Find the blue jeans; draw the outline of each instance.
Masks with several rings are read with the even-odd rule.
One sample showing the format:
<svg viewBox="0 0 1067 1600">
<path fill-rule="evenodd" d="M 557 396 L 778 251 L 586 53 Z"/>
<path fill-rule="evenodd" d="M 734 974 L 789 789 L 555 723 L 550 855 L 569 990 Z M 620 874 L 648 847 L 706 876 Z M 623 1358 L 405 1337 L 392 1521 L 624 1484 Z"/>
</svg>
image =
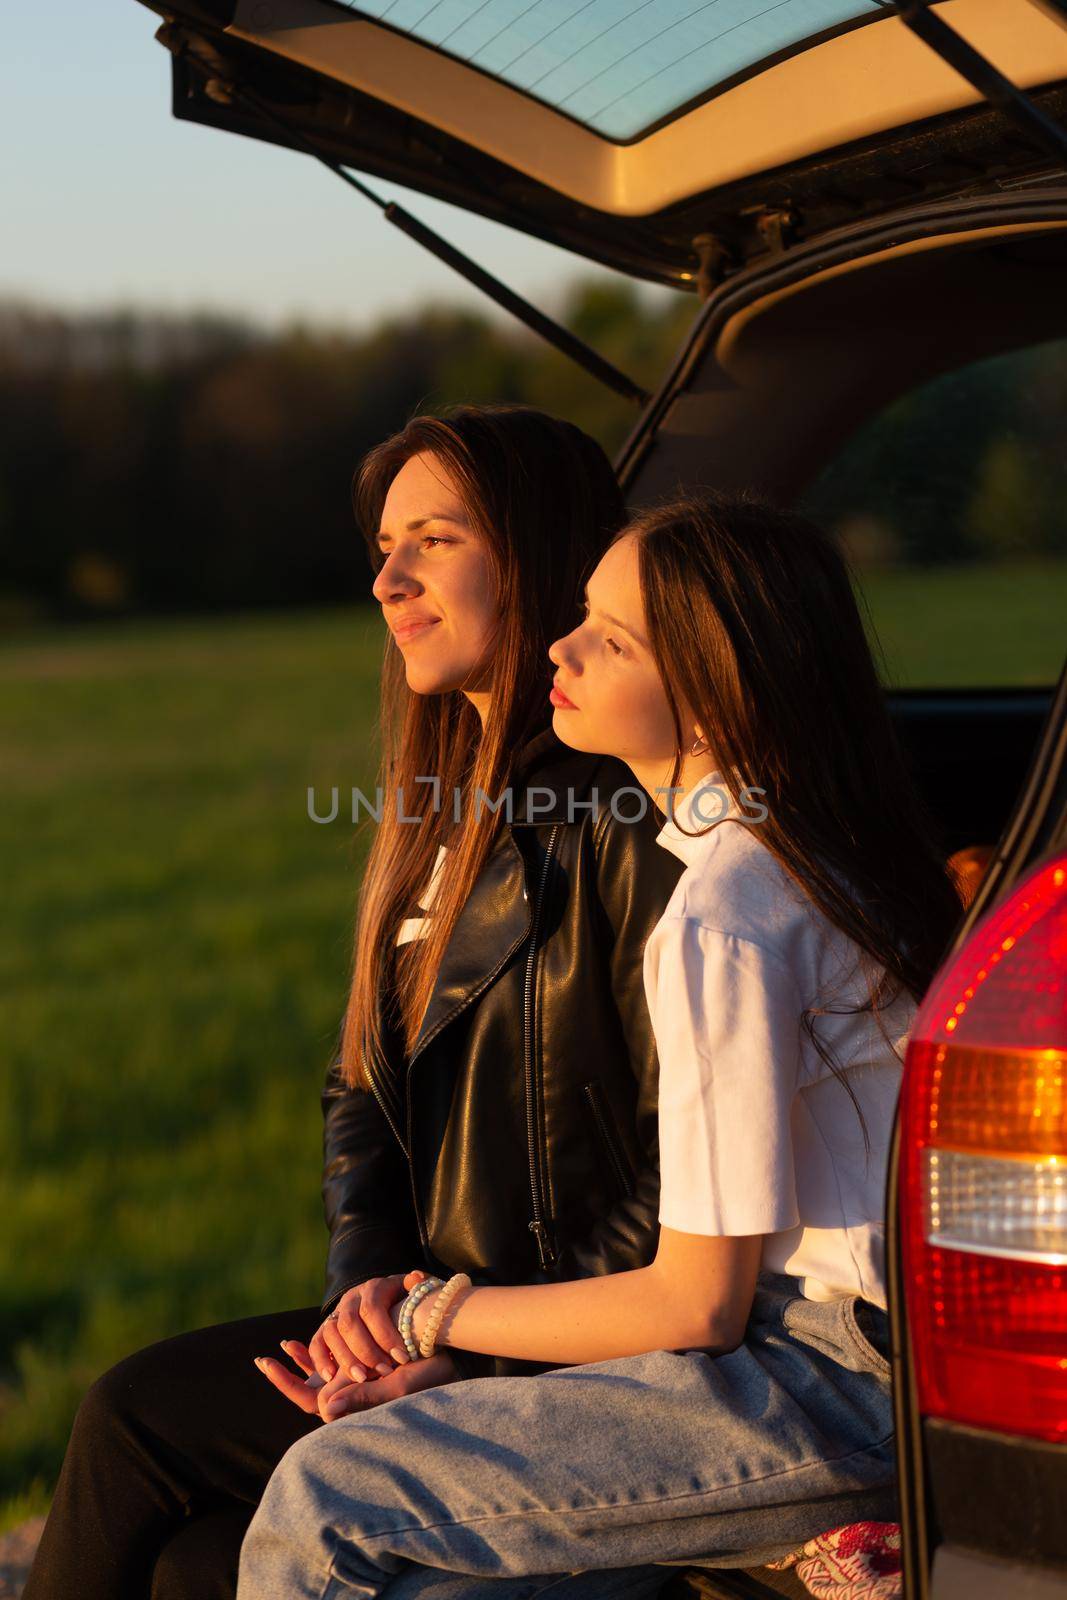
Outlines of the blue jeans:
<svg viewBox="0 0 1067 1600">
<path fill-rule="evenodd" d="M 273 1473 L 242 1545 L 237 1600 L 527 1600 L 596 1600 L 602 1596 L 644 1600 L 665 1583 L 671 1566 L 751 1566 L 785 1555 L 820 1531 L 860 1519 L 897 1520 L 886 1314 L 854 1296 L 821 1303 L 802 1298 L 796 1279 L 762 1272 L 744 1342 L 730 1354 L 656 1352 L 525 1376 L 464 1380 L 330 1422 L 293 1443 Z"/>
</svg>

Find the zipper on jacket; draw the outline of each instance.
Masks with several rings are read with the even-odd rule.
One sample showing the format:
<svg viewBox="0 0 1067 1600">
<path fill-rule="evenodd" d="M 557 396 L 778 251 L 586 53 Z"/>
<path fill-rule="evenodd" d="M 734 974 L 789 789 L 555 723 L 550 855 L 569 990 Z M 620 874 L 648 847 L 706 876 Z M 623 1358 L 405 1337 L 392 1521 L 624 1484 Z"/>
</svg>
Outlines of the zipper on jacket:
<svg viewBox="0 0 1067 1600">
<path fill-rule="evenodd" d="M 378 1081 L 365 1053 L 361 1058 L 366 1082 L 384 1116 L 393 1135 L 404 1149 L 403 1139 L 394 1116 L 389 1109 Z M 340 1098 L 346 1091 L 347 1086 L 342 1078 L 336 1087 L 325 1091 L 328 1098 Z M 336 1059 L 332 1065 L 336 1067 L 338 1063 Z"/>
<path fill-rule="evenodd" d="M 602 1086 L 597 1079 L 583 1086 L 583 1091 L 591 1108 L 604 1148 L 621 1189 L 628 1197 L 633 1194 L 633 1180 L 625 1154 L 619 1144 L 616 1132 L 610 1121 Z"/>
<path fill-rule="evenodd" d="M 403 1138 L 379 1090 L 377 1083 L 372 1074 L 368 1071 L 368 1080 L 373 1093 L 393 1134 L 403 1148 L 404 1143 Z"/>
<path fill-rule="evenodd" d="M 551 1270 L 556 1264 L 557 1254 L 546 1217 L 544 1179 L 539 1154 L 534 1078 L 533 1021 L 533 994 L 539 950 L 537 943 L 541 913 L 548 874 L 561 824 L 556 823 L 553 827 L 547 844 L 533 912 L 524 988 L 524 1040 L 526 1112 L 530 1184 L 533 1216 L 528 1227 L 535 1237 L 542 1270 Z"/>
</svg>

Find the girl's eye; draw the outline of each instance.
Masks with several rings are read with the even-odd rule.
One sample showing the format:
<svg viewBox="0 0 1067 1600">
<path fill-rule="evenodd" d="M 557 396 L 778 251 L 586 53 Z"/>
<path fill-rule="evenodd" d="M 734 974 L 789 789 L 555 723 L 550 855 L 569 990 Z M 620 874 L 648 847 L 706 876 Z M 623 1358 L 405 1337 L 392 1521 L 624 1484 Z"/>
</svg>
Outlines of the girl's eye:
<svg viewBox="0 0 1067 1600">
<path fill-rule="evenodd" d="M 615 655 L 622 656 L 626 654 L 625 650 L 619 646 L 609 635 L 605 641 Z M 579 607 L 583 620 L 588 620 L 589 604 L 587 600 L 580 600 Z"/>
</svg>

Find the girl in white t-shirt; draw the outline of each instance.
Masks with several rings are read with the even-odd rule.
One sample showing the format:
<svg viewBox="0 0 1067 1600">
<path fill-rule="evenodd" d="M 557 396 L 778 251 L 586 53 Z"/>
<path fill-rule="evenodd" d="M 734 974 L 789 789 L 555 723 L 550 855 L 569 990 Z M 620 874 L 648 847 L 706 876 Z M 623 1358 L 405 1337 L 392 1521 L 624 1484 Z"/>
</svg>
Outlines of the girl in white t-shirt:
<svg viewBox="0 0 1067 1600">
<path fill-rule="evenodd" d="M 804 520 L 751 501 L 708 496 L 647 512 L 622 531 L 589 578 L 584 622 L 553 646 L 555 730 L 568 745 L 620 756 L 634 772 L 634 812 L 654 801 L 665 815 L 658 842 L 686 862 L 672 898 L 644 948 L 644 981 L 660 1059 L 661 1240 L 652 1266 L 607 1277 L 523 1287 L 476 1287 L 409 1274 L 410 1296 L 394 1317 L 414 1360 L 441 1345 L 560 1364 L 546 1374 L 461 1382 L 375 1406 L 372 1386 L 338 1386 L 332 1424 L 296 1443 L 274 1474 L 243 1546 L 238 1600 L 287 1595 L 428 1596 L 439 1579 L 450 1597 L 519 1600 L 551 1587 L 553 1600 L 657 1593 L 665 1564 L 749 1565 L 783 1556 L 820 1531 L 862 1518 L 896 1517 L 883 1247 L 886 1161 L 905 1036 L 961 908 L 895 740 L 845 565 L 834 543 Z"/>
</svg>

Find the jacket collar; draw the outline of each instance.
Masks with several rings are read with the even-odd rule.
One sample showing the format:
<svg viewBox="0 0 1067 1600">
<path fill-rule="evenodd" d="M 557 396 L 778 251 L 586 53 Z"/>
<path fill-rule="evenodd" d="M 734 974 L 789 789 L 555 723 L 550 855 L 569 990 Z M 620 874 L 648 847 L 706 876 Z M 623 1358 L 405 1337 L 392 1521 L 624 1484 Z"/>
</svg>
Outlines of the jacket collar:
<svg viewBox="0 0 1067 1600">
<path fill-rule="evenodd" d="M 546 754 L 556 753 L 562 748 L 562 744 L 550 723 L 527 739 L 520 749 L 513 763 L 513 775 L 519 778 L 530 769 L 543 763 Z"/>
<path fill-rule="evenodd" d="M 442 961 L 410 1060 L 414 1060 L 431 1038 L 484 987 L 488 977 L 500 969 L 530 931 L 533 880 L 527 881 L 527 861 L 511 828 L 505 825 L 480 874 L 477 891 L 462 909 Z M 512 826 L 573 822 L 593 813 L 588 807 L 578 808 L 576 802 L 592 798 L 593 779 L 604 757 L 566 747 L 549 727 L 524 743 L 513 766 Z M 675 797 L 675 817 L 666 821 L 655 840 L 689 864 L 709 848 L 710 829 L 700 838 L 690 838 L 682 829 L 704 829 L 709 819 L 741 814 L 716 771 L 700 780 L 684 795 Z M 611 791 L 607 786 L 597 803 L 608 805 Z M 516 880 L 525 887 L 525 894 L 516 893 Z M 706 792 L 718 784 L 719 794 Z"/>
<path fill-rule="evenodd" d="M 479 876 L 476 892 L 462 909 L 443 957 L 410 1060 L 414 1060 L 431 1038 L 479 992 L 524 940 L 530 929 L 536 869 L 528 870 L 528 859 L 515 837 L 513 827 L 577 822 L 590 811 L 576 808 L 576 801 L 589 799 L 602 757 L 565 746 L 550 726 L 524 743 L 513 764 L 511 826 L 505 822 Z M 540 863 L 541 847 L 535 845 L 532 857 Z"/>
<path fill-rule="evenodd" d="M 512 798 L 511 822 L 516 825 L 539 825 L 580 820 L 591 808 L 577 803 L 589 800 L 593 789 L 592 778 L 603 757 L 566 746 L 558 737 L 552 727 L 547 727 L 525 743 L 513 764 L 511 784 Z M 597 797 L 601 804 L 608 804 L 608 797 Z"/>
<path fill-rule="evenodd" d="M 717 769 L 701 778 L 684 794 L 674 796 L 674 816 L 667 819 L 657 836 L 656 842 L 690 865 L 704 858 L 711 847 L 716 824 L 729 818 L 742 816 L 741 810 L 727 789 L 721 772 Z M 663 796 L 664 803 L 671 797 Z"/>
</svg>

